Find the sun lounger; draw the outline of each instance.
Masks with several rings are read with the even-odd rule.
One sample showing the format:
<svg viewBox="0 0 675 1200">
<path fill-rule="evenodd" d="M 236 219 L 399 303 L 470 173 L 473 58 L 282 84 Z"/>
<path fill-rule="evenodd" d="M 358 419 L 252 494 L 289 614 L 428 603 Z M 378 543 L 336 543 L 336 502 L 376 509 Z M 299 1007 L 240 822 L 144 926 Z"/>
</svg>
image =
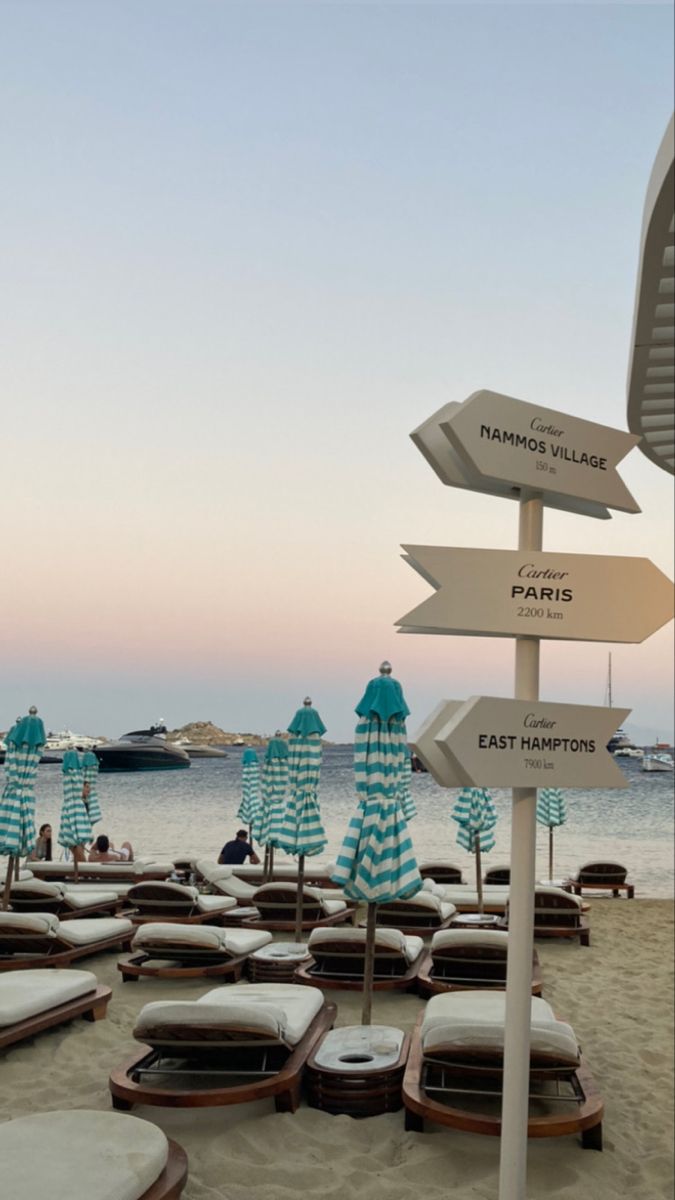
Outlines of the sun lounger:
<svg viewBox="0 0 675 1200">
<path fill-rule="evenodd" d="M 152 1003 L 142 1008 L 133 1034 L 143 1045 L 130 1061 L 111 1073 L 110 1084 L 114 1107 L 130 1108 L 134 1103 L 178 1107 L 230 1105 L 274 1096 L 277 1111 L 295 1111 L 299 1105 L 301 1077 L 306 1061 L 319 1039 L 334 1023 L 337 1007 L 326 1002 L 318 989 L 288 984 L 261 983 L 212 989 L 197 1001 Z"/>
<path fill-rule="evenodd" d="M 435 933 L 420 965 L 417 981 L 418 991 L 424 996 L 467 989 L 492 989 L 503 990 L 506 986 L 508 933 L 502 930 L 482 929 L 472 930 L 450 929 Z M 538 954 L 533 951 L 532 993 L 538 995 L 542 989 L 541 969 Z"/>
<path fill-rule="evenodd" d="M 454 904 L 459 913 L 472 913 L 478 910 L 479 898 L 477 890 L 467 885 L 460 886 L 452 885 L 439 885 L 443 891 L 438 893 L 446 902 Z M 484 912 L 488 914 L 501 915 L 505 913 L 509 895 L 509 887 L 505 885 L 484 885 L 483 890 L 483 904 Z M 425 880 L 425 888 L 429 881 Z"/>
<path fill-rule="evenodd" d="M 62 920 L 71 917 L 85 917 L 91 915 L 114 915 L 120 904 L 117 894 L 103 889 L 93 892 L 81 892 L 74 886 L 68 887 L 64 883 L 33 879 L 28 881 L 21 881 L 11 886 L 9 900 L 12 911 L 19 912 L 48 912 L 56 914 Z"/>
<path fill-rule="evenodd" d="M 193 924 L 210 922 L 217 924 L 224 913 L 236 907 L 237 901 L 230 897 L 201 895 L 196 888 L 170 882 L 145 882 L 131 887 L 127 894 L 127 901 L 134 909 L 131 918 L 135 924 L 160 921 Z"/>
<path fill-rule="evenodd" d="M 419 869 L 423 879 L 429 878 L 437 883 L 446 884 L 461 885 L 463 881 L 461 868 L 449 863 L 437 862 L 429 862 L 421 865 Z"/>
<path fill-rule="evenodd" d="M 504 885 L 508 886 L 510 883 L 510 865 L 496 865 L 486 871 L 483 878 L 486 885 Z"/>
<path fill-rule="evenodd" d="M 229 977 L 234 981 L 239 979 L 249 955 L 272 941 L 272 934 L 264 931 L 231 929 L 202 924 L 148 923 L 138 927 L 133 939 L 131 957 L 118 963 L 118 968 L 125 982 L 135 980 L 140 976 L 156 978 Z"/>
<path fill-rule="evenodd" d="M 144 881 L 161 880 L 167 879 L 174 869 L 173 863 L 169 862 L 160 863 L 142 860 L 101 863 L 91 863 L 87 862 L 78 864 L 78 879 L 89 882 L 104 882 L 136 883 Z M 65 862 L 49 861 L 30 861 L 30 869 L 35 877 L 45 879 L 59 881 L 72 881 L 75 874 L 75 867 L 72 861 Z"/>
<path fill-rule="evenodd" d="M 61 922 L 56 915 L 48 913 L 28 913 L 0 912 L 0 971 L 42 967 L 63 967 L 80 958 L 109 949 L 128 949 L 133 933 L 133 925 L 128 919 L 111 917 L 77 918 Z"/>
<path fill-rule="evenodd" d="M 501 1131 L 501 1104 L 505 1010 L 505 992 L 478 990 L 436 995 L 430 1000 L 415 1026 L 403 1087 L 407 1129 L 422 1131 L 425 1119 L 469 1132 L 499 1135 Z M 530 1071 L 530 1099 L 534 1102 L 528 1122 L 528 1137 L 549 1137 L 581 1133 L 583 1147 L 601 1149 L 603 1105 L 588 1068 L 583 1062 L 573 1029 L 558 1018 L 542 998 L 533 996 L 531 1014 Z"/>
<path fill-rule="evenodd" d="M 541 938 L 561 937 L 570 938 L 578 938 L 582 946 L 590 946 L 590 927 L 588 918 L 583 915 L 583 907 L 581 899 L 558 888 L 536 886 L 534 898 L 534 936 Z M 503 923 L 508 929 L 509 915 L 508 906 Z"/>
<path fill-rule="evenodd" d="M 437 930 L 448 928 L 456 911 L 455 905 L 446 901 L 439 893 L 425 888 L 416 893 L 412 898 L 397 900 L 377 905 L 377 922 L 380 926 L 400 930 L 403 934 L 423 936 Z"/>
<path fill-rule="evenodd" d="M 317 929 L 310 934 L 308 945 L 311 957 L 296 968 L 295 977 L 296 982 L 323 988 L 338 988 L 348 990 L 362 990 L 364 973 L 366 933 L 365 929 Z M 373 990 L 388 990 L 392 989 L 413 990 L 424 951 L 424 943 L 420 937 L 404 936 L 399 930 L 379 928 L 375 933 Z"/>
<path fill-rule="evenodd" d="M 315 859 L 312 855 L 305 859 L 305 869 L 304 880 L 307 885 L 330 889 L 333 885 L 331 877 L 335 870 L 335 863 Z M 298 873 L 298 862 L 294 857 L 279 858 L 279 854 L 275 851 L 273 871 L 273 882 L 296 882 Z M 238 877 L 248 882 L 262 883 L 264 876 L 264 864 L 232 864 L 233 873 Z"/>
<path fill-rule="evenodd" d="M 592 862 L 581 867 L 576 876 L 569 879 L 567 885 L 575 895 L 581 896 L 583 889 L 594 891 L 611 891 L 614 897 L 618 897 L 621 891 L 625 891 L 628 899 L 634 899 L 634 885 L 627 881 L 627 868 L 620 864 L 608 862 Z"/>
<path fill-rule="evenodd" d="M 138 1118 L 115 1113 L 73 1109 L 38 1113 L 8 1121 L 0 1125 L 0 1154 L 3 1194 L 12 1200 L 36 1200 L 42 1196 L 52 1200 L 179 1200 L 187 1179 L 187 1157 L 182 1147 L 167 1138 L 156 1125 Z"/>
<path fill-rule="evenodd" d="M 261 885 L 251 899 L 260 914 L 259 918 L 249 918 L 243 923 L 246 927 L 273 930 L 294 930 L 297 898 L 297 885 L 293 883 L 271 883 Z M 329 899 L 321 890 L 305 886 L 303 890 L 302 921 L 301 930 L 307 931 L 313 928 L 338 924 L 353 918 L 357 906 L 340 899 Z"/>
<path fill-rule="evenodd" d="M 48 1028 L 68 1021 L 80 1015 L 92 1021 L 105 1017 L 108 1003 L 112 994 L 110 988 L 99 986 L 95 975 L 87 971 L 60 969 L 37 969 L 13 973 L 0 976 L 0 1048 L 33 1036 Z"/>
<path fill-rule="evenodd" d="M 202 860 L 198 860 L 195 864 L 196 874 L 207 883 L 208 883 L 214 892 L 221 895 L 233 897 L 240 906 L 251 906 L 253 898 L 260 884 L 248 882 L 234 874 L 233 867 L 228 865 L 220 865 Z"/>
</svg>

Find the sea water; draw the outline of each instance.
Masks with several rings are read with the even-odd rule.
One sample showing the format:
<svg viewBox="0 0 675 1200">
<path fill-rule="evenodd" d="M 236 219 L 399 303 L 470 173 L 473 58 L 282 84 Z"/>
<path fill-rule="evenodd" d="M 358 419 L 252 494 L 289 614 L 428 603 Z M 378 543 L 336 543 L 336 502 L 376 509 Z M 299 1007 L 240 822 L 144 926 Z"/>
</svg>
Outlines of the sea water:
<svg viewBox="0 0 675 1200">
<path fill-rule="evenodd" d="M 216 860 L 224 842 L 231 839 L 242 823 L 236 816 L 241 798 L 241 748 L 231 748 L 226 759 L 194 759 L 188 769 L 154 772 L 100 773 L 97 788 L 104 819 L 94 830 L 106 833 L 117 846 L 129 839 L 138 857 L 171 858 L 181 852 Z M 672 897 L 674 893 L 673 848 L 673 773 L 643 773 L 639 760 L 616 760 L 629 783 L 626 789 L 596 790 L 566 790 L 567 822 L 554 831 L 554 878 L 570 875 L 589 860 L 617 861 L 625 865 L 640 897 Z M 459 791 L 440 788 L 429 774 L 412 774 L 411 791 L 418 813 L 408 824 L 418 861 L 449 861 L 461 867 L 466 881 L 475 879 L 474 858 L 456 844 L 457 824 L 450 818 Z M 322 819 L 328 840 L 322 859 L 334 859 L 356 805 L 352 745 L 337 745 L 324 748 L 319 793 Z M 36 782 L 36 823 L 50 822 L 57 836 L 62 796 L 62 774 L 58 764 L 40 766 Z M 510 860 L 510 789 L 490 789 L 498 815 L 495 848 L 482 858 L 484 869 Z M 537 878 L 548 878 L 548 828 L 537 825 Z"/>
</svg>

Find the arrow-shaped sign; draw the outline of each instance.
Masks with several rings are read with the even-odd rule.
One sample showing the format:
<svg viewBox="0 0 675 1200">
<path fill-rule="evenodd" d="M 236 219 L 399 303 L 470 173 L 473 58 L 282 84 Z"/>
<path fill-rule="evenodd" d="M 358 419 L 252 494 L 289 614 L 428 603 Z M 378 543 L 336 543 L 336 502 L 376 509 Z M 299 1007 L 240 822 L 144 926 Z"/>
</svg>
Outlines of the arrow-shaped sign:
<svg viewBox="0 0 675 1200">
<path fill-rule="evenodd" d="M 465 783 L 458 775 L 456 770 L 435 739 L 448 724 L 453 715 L 464 706 L 465 701 L 445 700 L 440 702 L 410 741 L 410 746 L 439 785 L 450 788 L 462 787 Z"/>
<path fill-rule="evenodd" d="M 613 709 L 486 697 L 473 697 L 453 713 L 447 724 L 437 733 L 435 740 L 448 759 L 456 776 L 464 784 L 485 787 L 495 786 L 525 788 L 553 786 L 573 788 L 598 788 L 627 787 L 627 781 L 606 749 L 610 737 L 630 713 L 631 709 Z"/>
<path fill-rule="evenodd" d="M 478 636 L 533 636 L 551 639 L 629 643 L 642 642 L 673 617 L 673 584 L 649 559 L 523 551 L 507 551 L 406 545 L 404 559 L 437 591 L 398 621 L 401 632 L 463 634 Z"/>
<path fill-rule="evenodd" d="M 637 436 L 487 390 L 481 390 L 470 397 L 440 425 L 469 472 L 501 486 L 505 483 L 543 495 L 546 504 L 549 496 L 568 497 L 631 513 L 640 512 L 639 507 L 616 470 L 617 465 L 639 440 Z"/>
<path fill-rule="evenodd" d="M 441 480 L 446 485 L 518 501 L 521 497 L 521 489 L 511 482 L 485 478 L 473 470 L 468 462 L 459 455 L 444 431 L 444 425 L 463 407 L 459 403 L 449 402 L 411 433 L 411 438 Z M 611 515 L 606 507 L 595 503 L 546 491 L 543 496 L 546 506 L 596 518 L 609 519 Z"/>
</svg>

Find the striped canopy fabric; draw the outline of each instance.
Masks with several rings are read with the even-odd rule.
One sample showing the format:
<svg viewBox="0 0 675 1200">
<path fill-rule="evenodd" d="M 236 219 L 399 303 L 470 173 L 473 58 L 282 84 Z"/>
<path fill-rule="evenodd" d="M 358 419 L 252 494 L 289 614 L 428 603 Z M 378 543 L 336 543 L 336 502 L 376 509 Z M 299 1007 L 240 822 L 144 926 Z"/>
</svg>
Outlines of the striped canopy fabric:
<svg viewBox="0 0 675 1200">
<path fill-rule="evenodd" d="M 566 802 L 562 791 L 558 788 L 546 788 L 539 791 L 537 800 L 536 815 L 537 822 L 550 828 L 563 825 L 567 820 Z"/>
<path fill-rule="evenodd" d="M 255 750 L 249 747 L 244 750 L 242 757 L 242 798 L 237 814 L 238 819 L 244 824 L 250 827 L 255 826 L 257 818 L 261 808 L 260 787 L 260 772 L 259 761 Z"/>
<path fill-rule="evenodd" d="M 82 797 L 83 783 L 83 767 L 77 751 L 65 751 L 62 765 L 63 783 L 63 800 L 58 838 L 58 843 L 65 848 L 70 849 L 88 842 L 92 839 L 92 831 L 90 819 Z"/>
<path fill-rule="evenodd" d="M 263 846 L 278 847 L 283 821 L 288 789 L 289 765 L 288 748 L 284 739 L 277 737 L 270 739 L 266 752 L 262 770 L 262 800 L 261 809 L 253 828 L 253 836 Z"/>
<path fill-rule="evenodd" d="M 398 791 L 399 802 L 403 816 L 407 823 L 417 815 L 417 809 L 411 793 L 412 761 L 410 751 L 407 745 L 404 745 L 404 757 Z"/>
<path fill-rule="evenodd" d="M 476 853 L 476 835 L 478 835 L 478 847 L 481 852 L 486 853 L 493 849 L 495 843 L 494 830 L 498 818 L 490 794 L 486 789 L 466 787 L 462 790 L 451 816 L 459 825 L 457 840 L 458 844 L 471 853 Z"/>
<path fill-rule="evenodd" d="M 102 814 L 97 789 L 99 769 L 98 757 L 91 751 L 86 751 L 82 758 L 83 783 L 88 783 L 90 789 L 86 804 L 90 822 L 92 826 L 102 820 Z"/>
<path fill-rule="evenodd" d="M 328 842 L 321 820 L 318 799 L 318 791 L 322 752 L 321 737 L 326 728 L 315 710 L 303 709 L 296 714 L 288 729 L 292 734 L 289 746 L 289 797 L 286 807 L 278 843 L 280 848 L 292 855 L 314 856 L 322 852 Z"/>
<path fill-rule="evenodd" d="M 0 855 L 17 858 L 28 854 L 34 849 L 36 839 L 34 782 L 46 736 L 42 719 L 32 714 L 17 722 L 6 736 L 6 753 L 5 764 L 6 782 L 0 802 Z"/>
<path fill-rule="evenodd" d="M 388 675 L 370 682 L 357 710 L 360 719 L 356 727 L 354 753 L 356 789 L 360 804 L 350 823 L 337 859 L 337 864 L 332 879 L 352 899 L 374 904 L 414 895 L 423 886 L 412 844 L 401 809 L 399 792 L 404 765 L 406 740 L 405 719 L 409 712 L 399 684 Z"/>
</svg>

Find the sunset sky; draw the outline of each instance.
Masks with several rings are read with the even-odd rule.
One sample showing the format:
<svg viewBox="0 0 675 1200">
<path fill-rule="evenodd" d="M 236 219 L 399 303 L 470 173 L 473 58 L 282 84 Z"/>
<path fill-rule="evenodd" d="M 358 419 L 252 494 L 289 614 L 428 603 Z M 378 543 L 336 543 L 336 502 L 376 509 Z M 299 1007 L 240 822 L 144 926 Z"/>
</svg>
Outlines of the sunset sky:
<svg viewBox="0 0 675 1200">
<path fill-rule="evenodd" d="M 413 730 L 441 698 L 513 694 L 513 641 L 398 635 L 393 623 L 430 592 L 400 556 L 400 543 L 515 548 L 517 505 L 442 487 L 408 434 L 443 404 L 485 387 L 625 430 L 626 381 L 643 201 L 651 166 L 672 109 L 672 10 L 668 4 L 341 4 L 0 0 L 2 292 L 2 521 L 0 730 L 35 702 L 48 727 L 112 736 L 163 717 L 171 727 L 206 718 L 229 730 L 267 732 L 284 726 L 309 692 L 335 741 L 352 739 L 355 704 L 383 657 L 391 658 L 410 705 Z M 639 739 L 672 738 L 672 625 L 640 646 L 548 643 L 542 652 L 542 699 L 603 704 L 609 649 L 613 653 L 615 704 L 631 708 Z M 634 450 L 619 470 L 644 511 L 603 521 L 547 512 L 544 549 L 648 557 L 672 576 L 672 478 Z"/>
</svg>

